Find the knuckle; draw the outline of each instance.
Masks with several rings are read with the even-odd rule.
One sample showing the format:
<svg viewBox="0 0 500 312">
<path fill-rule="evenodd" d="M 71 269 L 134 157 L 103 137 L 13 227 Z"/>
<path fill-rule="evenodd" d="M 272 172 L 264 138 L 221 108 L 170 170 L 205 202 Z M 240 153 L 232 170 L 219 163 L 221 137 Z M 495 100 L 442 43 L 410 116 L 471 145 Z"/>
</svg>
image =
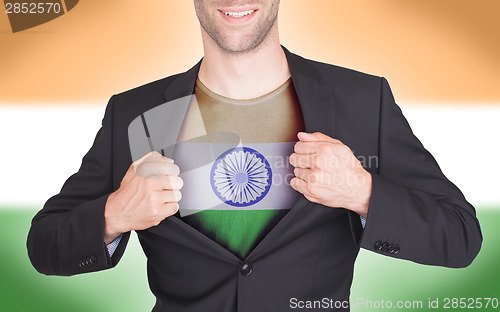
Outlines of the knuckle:
<svg viewBox="0 0 500 312">
<path fill-rule="evenodd" d="M 158 199 L 158 194 L 155 194 L 155 192 L 148 192 L 147 196 L 146 194 L 146 199 L 147 203 L 153 207 L 156 202 L 158 202 L 159 198 Z"/>
<path fill-rule="evenodd" d="M 168 215 L 172 215 L 176 213 L 178 211 L 179 207 L 179 206 L 177 202 L 172 202 L 167 204 L 166 205 L 166 209 L 168 213 Z"/>
<path fill-rule="evenodd" d="M 302 145 L 300 141 L 296 143 L 295 143 L 294 147 L 294 151 L 295 153 L 299 153 L 300 149 L 301 151 L 301 147 Z"/>
<path fill-rule="evenodd" d="M 151 163 L 145 162 L 147 163 L 142 163 L 137 166 L 137 170 L 139 171 L 140 170 L 146 170 L 151 167 Z"/>
<path fill-rule="evenodd" d="M 316 184 L 318 180 L 318 174 L 317 176 L 316 172 L 312 171 L 309 174 L 308 179 L 310 183 L 308 184 Z"/>
<path fill-rule="evenodd" d="M 177 202 L 181 200 L 182 196 L 181 192 L 179 190 L 175 190 L 173 191 L 174 197 L 174 201 Z"/>
<path fill-rule="evenodd" d="M 318 148 L 319 152 L 323 154 L 326 154 L 330 152 L 330 148 L 329 144 L 320 144 Z"/>
<path fill-rule="evenodd" d="M 322 158 L 323 160 L 323 156 L 319 155 L 318 155 L 313 158 L 312 159 L 311 163 L 313 168 L 321 167 L 323 163 Z"/>
<path fill-rule="evenodd" d="M 151 190 L 157 185 L 157 181 L 153 179 L 149 178 L 140 177 L 139 176 L 141 185 L 143 185 L 147 192 Z"/>
<path fill-rule="evenodd" d="M 180 173 L 180 169 L 178 165 L 174 164 L 173 163 L 174 171 L 175 175 L 181 174 Z"/>
<path fill-rule="evenodd" d="M 164 179 L 163 180 L 162 189 L 172 189 L 173 187 L 172 188 L 173 182 L 173 178 L 175 177 L 168 176 Z"/>
<path fill-rule="evenodd" d="M 156 151 L 152 151 L 150 155 L 150 156 L 147 157 L 146 162 L 153 163 L 151 162 L 156 162 L 160 161 L 163 157 L 160 153 Z"/>
<path fill-rule="evenodd" d="M 319 171 L 313 173 L 313 180 L 315 185 L 322 185 L 324 182 L 324 175 Z"/>
<path fill-rule="evenodd" d="M 310 167 L 308 166 L 312 165 L 311 158 L 307 157 L 309 156 L 306 156 L 302 157 L 297 157 L 297 161 L 296 162 L 298 167 L 305 168 Z"/>
<path fill-rule="evenodd" d="M 339 152 L 343 154 L 344 155 L 352 154 L 352 150 L 347 146 L 342 144 L 343 145 L 339 145 L 339 149 L 338 147 Z"/>
<path fill-rule="evenodd" d="M 178 176 L 176 176 L 174 182 L 175 180 L 175 189 L 181 189 L 183 187 L 184 183 L 182 178 Z"/>
<path fill-rule="evenodd" d="M 180 167 L 179 169 L 178 165 L 171 163 L 167 163 L 166 165 L 166 169 L 168 173 L 169 176 L 175 176 L 179 175 L 180 171 Z"/>
</svg>

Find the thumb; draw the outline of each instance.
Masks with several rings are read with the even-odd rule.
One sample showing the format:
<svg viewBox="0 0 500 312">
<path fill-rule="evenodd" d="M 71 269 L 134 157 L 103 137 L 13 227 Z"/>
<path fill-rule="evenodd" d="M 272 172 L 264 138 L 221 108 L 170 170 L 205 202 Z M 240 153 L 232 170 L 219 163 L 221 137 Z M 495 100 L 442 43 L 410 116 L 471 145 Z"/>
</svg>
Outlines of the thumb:
<svg viewBox="0 0 500 312">
<path fill-rule="evenodd" d="M 312 142 L 313 141 L 322 142 L 326 142 L 339 143 L 340 141 L 324 134 L 320 132 L 309 133 L 303 132 L 299 132 L 298 135 L 299 140 Z"/>
</svg>

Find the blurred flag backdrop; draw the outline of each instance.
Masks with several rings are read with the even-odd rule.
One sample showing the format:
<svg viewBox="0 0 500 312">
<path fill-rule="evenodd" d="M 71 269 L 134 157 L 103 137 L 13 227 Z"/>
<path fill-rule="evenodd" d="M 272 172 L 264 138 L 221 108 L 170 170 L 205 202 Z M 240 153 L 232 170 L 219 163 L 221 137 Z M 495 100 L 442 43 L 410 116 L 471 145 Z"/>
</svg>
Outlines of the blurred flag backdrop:
<svg viewBox="0 0 500 312">
<path fill-rule="evenodd" d="M 146 260 L 134 236 L 121 262 L 114 270 L 72 277 L 49 277 L 38 274 L 29 263 L 25 243 L 31 219 L 49 197 L 57 193 L 68 176 L 78 170 L 82 157 L 91 145 L 100 125 L 106 103 L 111 95 L 186 70 L 203 56 L 199 27 L 191 1 L 167 0 L 140 1 L 82 0 L 69 12 L 58 18 L 29 30 L 13 33 L 4 9 L 0 14 L 0 136 L 1 140 L 0 221 L 0 311 L 149 311 L 155 303 L 146 281 Z M 443 0 L 314 1 L 282 0 L 279 19 L 282 43 L 292 51 L 306 57 L 386 77 L 414 132 L 437 159 L 446 176 L 461 188 L 468 200 L 476 206 L 484 237 L 483 248 L 474 263 L 464 270 L 425 266 L 381 256 L 362 250 L 357 262 L 352 293 L 352 311 L 381 311 L 381 300 L 407 305 L 399 310 L 430 311 L 429 302 L 438 299 L 440 310 L 454 298 L 500 298 L 500 270 L 497 265 L 500 254 L 500 191 L 498 158 L 500 153 L 500 23 L 497 17 L 500 7 L 498 0 L 461 1 Z M 489 309 L 481 308 L 475 310 L 492 311 L 491 301 Z"/>
</svg>

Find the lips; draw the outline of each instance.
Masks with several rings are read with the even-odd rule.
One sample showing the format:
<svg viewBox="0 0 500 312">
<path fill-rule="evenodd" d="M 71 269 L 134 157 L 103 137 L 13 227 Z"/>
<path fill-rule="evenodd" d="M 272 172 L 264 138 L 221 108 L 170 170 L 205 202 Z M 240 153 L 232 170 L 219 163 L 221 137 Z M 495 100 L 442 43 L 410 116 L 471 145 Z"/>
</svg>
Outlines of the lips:
<svg viewBox="0 0 500 312">
<path fill-rule="evenodd" d="M 227 8 L 222 9 L 218 9 L 224 21 L 229 24 L 242 24 L 247 22 L 253 18 L 258 10 L 259 9 L 249 8 L 237 8 L 239 9 L 233 8 Z"/>
<path fill-rule="evenodd" d="M 229 16 L 235 18 L 240 18 L 251 14 L 257 10 L 246 10 L 248 11 L 236 12 L 230 12 L 220 11 L 223 13 L 227 16 Z"/>
</svg>

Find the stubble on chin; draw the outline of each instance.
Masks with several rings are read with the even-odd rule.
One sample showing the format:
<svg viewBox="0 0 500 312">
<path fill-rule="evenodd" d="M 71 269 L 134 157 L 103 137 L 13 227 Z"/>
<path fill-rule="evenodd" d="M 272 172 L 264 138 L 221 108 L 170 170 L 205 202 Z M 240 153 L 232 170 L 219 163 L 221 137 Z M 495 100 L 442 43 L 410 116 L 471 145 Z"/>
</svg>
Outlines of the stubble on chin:
<svg viewBox="0 0 500 312">
<path fill-rule="evenodd" d="M 277 15 L 278 7 L 273 7 L 272 13 L 266 19 L 255 25 L 253 29 L 245 36 L 236 40 L 231 39 L 229 36 L 224 35 L 217 25 L 216 21 L 217 17 L 209 15 L 204 5 L 199 2 L 196 6 L 197 15 L 202 29 L 207 34 L 223 53 L 230 55 L 246 54 L 256 52 L 260 47 L 264 45 L 266 40 L 269 36 L 272 28 L 277 22 Z M 279 6 L 279 3 L 274 5 Z"/>
</svg>

